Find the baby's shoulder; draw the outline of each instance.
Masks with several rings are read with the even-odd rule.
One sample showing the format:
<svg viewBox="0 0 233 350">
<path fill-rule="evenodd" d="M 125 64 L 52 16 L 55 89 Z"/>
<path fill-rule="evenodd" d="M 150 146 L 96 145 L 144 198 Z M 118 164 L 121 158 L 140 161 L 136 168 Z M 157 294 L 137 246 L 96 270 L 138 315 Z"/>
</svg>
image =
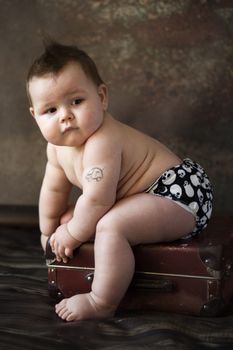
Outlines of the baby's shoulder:
<svg viewBox="0 0 233 350">
<path fill-rule="evenodd" d="M 91 136 L 88 140 L 87 144 L 94 143 L 107 143 L 111 144 L 113 142 L 118 139 L 121 134 L 120 128 L 117 121 L 113 118 L 111 116 L 107 116 L 109 117 L 106 117 L 103 123 L 99 129 L 93 134 Z"/>
</svg>

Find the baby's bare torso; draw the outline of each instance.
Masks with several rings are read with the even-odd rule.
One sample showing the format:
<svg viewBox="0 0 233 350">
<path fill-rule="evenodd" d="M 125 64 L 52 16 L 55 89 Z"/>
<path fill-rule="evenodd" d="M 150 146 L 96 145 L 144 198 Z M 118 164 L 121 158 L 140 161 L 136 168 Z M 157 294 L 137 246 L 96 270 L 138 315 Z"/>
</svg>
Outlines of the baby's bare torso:
<svg viewBox="0 0 233 350">
<path fill-rule="evenodd" d="M 102 127 L 103 130 L 99 133 L 101 138 L 101 132 L 109 134 L 109 142 L 115 142 L 121 149 L 121 167 L 118 185 L 116 190 L 117 194 L 117 200 L 137 193 L 143 192 L 148 187 L 167 169 L 180 163 L 182 160 L 166 147 L 158 141 L 128 126 L 117 121 L 108 114 Z M 85 144 L 80 148 L 55 146 L 57 159 L 60 165 L 63 169 L 69 181 L 74 185 L 82 189 L 83 169 L 83 158 L 85 150 Z"/>
</svg>

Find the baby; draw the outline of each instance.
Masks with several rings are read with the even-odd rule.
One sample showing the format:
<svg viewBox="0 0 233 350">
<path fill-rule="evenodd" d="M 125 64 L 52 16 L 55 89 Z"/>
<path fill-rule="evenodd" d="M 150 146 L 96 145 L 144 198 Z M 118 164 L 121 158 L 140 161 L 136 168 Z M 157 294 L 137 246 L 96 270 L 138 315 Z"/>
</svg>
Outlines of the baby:
<svg viewBox="0 0 233 350">
<path fill-rule="evenodd" d="M 39 200 L 39 214 L 42 246 L 45 250 L 45 242 L 50 236 L 51 247 L 58 261 L 67 262 L 72 256 L 74 250 L 84 242 L 94 239 L 95 264 L 95 273 L 91 292 L 87 294 L 79 294 L 60 302 L 55 309 L 60 318 L 68 321 L 85 319 L 104 318 L 113 316 L 131 281 L 134 271 L 134 257 L 131 247 L 141 243 L 152 243 L 175 240 L 199 234 L 206 226 L 212 211 L 212 191 L 210 182 L 202 167 L 189 159 L 182 160 L 164 145 L 158 141 L 116 120 L 108 111 L 108 88 L 102 80 L 92 59 L 83 51 L 76 47 L 50 42 L 45 48 L 45 52 L 34 62 L 29 71 L 27 79 L 27 91 L 30 103 L 30 111 L 47 143 L 47 163 Z M 69 207 L 68 200 L 72 186 L 78 186 L 82 191 L 73 209 Z"/>
</svg>

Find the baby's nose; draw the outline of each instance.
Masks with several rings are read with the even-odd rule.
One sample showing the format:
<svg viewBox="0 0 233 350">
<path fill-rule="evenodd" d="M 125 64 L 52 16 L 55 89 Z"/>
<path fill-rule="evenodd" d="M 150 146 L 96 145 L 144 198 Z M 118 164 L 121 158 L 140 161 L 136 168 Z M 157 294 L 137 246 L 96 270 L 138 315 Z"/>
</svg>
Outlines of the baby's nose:
<svg viewBox="0 0 233 350">
<path fill-rule="evenodd" d="M 70 121 L 72 121 L 74 118 L 73 114 L 71 112 L 67 111 L 66 111 L 62 113 L 60 117 L 60 122 L 63 123 Z"/>
</svg>

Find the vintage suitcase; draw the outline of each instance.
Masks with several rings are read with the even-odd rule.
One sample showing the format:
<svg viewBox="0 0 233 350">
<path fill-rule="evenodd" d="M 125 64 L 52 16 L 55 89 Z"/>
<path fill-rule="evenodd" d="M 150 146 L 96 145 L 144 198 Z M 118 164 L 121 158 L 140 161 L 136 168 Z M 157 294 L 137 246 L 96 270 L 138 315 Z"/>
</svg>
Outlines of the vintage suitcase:
<svg viewBox="0 0 233 350">
<path fill-rule="evenodd" d="M 221 314 L 225 309 L 233 296 L 233 218 L 213 218 L 208 227 L 198 238 L 194 238 L 186 242 L 180 240 L 172 243 L 141 245 L 134 247 L 136 266 L 134 278 L 120 306 L 124 308 L 138 310 L 138 309 L 149 310 L 166 311 L 193 315 L 214 316 Z M 52 253 L 48 243 L 46 250 L 46 258 L 48 269 L 48 287 L 50 296 L 58 300 L 76 294 L 90 291 L 92 281 L 94 273 L 94 260 L 93 243 L 84 243 L 75 253 L 74 257 L 66 264 L 57 262 Z"/>
</svg>

